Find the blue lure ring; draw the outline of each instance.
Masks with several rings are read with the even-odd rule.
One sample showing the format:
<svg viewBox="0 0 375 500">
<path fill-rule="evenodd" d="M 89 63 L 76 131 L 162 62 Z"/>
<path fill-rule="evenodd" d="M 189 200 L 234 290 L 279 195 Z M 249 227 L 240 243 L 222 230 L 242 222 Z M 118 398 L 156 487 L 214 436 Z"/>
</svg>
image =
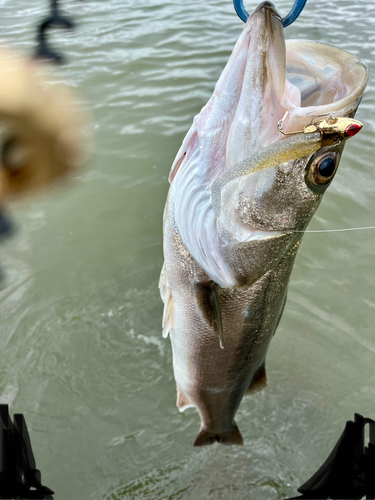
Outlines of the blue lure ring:
<svg viewBox="0 0 375 500">
<path fill-rule="evenodd" d="M 304 7 L 307 1 L 308 0 L 296 0 L 289 14 L 282 19 L 282 23 L 284 28 L 290 25 L 298 18 Z M 245 9 L 243 2 L 243 0 L 233 0 L 235 10 L 237 14 L 243 22 L 247 22 L 249 15 Z"/>
</svg>

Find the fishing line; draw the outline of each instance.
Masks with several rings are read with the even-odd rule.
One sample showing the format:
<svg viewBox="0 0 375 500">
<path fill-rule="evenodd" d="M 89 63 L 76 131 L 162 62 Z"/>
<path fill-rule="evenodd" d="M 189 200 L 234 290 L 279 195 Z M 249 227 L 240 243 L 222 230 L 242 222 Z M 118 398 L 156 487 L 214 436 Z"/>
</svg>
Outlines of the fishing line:
<svg viewBox="0 0 375 500">
<path fill-rule="evenodd" d="M 287 231 L 285 232 L 304 233 L 317 233 L 338 232 L 353 231 L 360 230 L 364 230 L 375 229 L 375 226 L 367 226 L 365 227 L 344 228 L 335 229 L 319 230 L 310 230 L 302 231 L 304 230 L 299 231 L 297 230 Z"/>
</svg>

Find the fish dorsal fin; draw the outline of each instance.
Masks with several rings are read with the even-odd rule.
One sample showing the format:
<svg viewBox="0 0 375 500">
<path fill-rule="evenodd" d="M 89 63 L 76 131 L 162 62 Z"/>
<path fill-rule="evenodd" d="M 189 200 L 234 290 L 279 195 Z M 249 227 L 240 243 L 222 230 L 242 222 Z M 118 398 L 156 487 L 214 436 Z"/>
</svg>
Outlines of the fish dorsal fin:
<svg viewBox="0 0 375 500">
<path fill-rule="evenodd" d="M 267 380 L 265 367 L 265 363 L 262 364 L 255 373 L 252 379 L 252 381 L 248 389 L 247 390 L 245 395 L 251 395 L 264 389 L 267 385 Z"/>
<path fill-rule="evenodd" d="M 177 406 L 180 412 L 184 412 L 187 408 L 194 407 L 194 406 L 177 388 Z"/>
<path fill-rule="evenodd" d="M 174 306 L 172 294 L 168 285 L 166 268 L 164 262 L 159 281 L 159 286 L 161 297 L 164 303 L 163 317 L 162 324 L 162 334 L 165 339 L 168 335 L 169 331 L 173 328 L 174 324 Z"/>
<path fill-rule="evenodd" d="M 220 299 L 218 289 L 219 289 L 218 285 L 213 282 L 204 283 L 196 282 L 195 287 L 196 295 L 199 306 L 208 324 L 218 333 L 220 346 L 224 350 L 224 335 Z"/>
</svg>

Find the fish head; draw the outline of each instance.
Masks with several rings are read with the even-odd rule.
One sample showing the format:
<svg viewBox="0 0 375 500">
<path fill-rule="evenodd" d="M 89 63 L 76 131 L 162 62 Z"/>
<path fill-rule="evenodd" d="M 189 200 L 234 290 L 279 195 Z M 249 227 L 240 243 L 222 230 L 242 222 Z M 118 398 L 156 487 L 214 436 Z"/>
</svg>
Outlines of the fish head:
<svg viewBox="0 0 375 500">
<path fill-rule="evenodd" d="M 249 53 L 240 96 L 228 137 L 226 155 L 226 170 L 215 183 L 221 185 L 220 208 L 216 207 L 217 227 L 223 246 L 224 257 L 236 278 L 236 283 L 248 286 L 277 264 L 291 248 L 297 249 L 303 233 L 319 205 L 325 192 L 335 177 L 346 141 L 325 136 L 312 125 L 325 119 L 333 124 L 343 117 L 354 117 L 368 78 L 367 67 L 354 56 L 335 47 L 321 43 L 299 41 L 285 42 L 281 21 L 271 3 L 267 2 L 260 6 L 252 16 L 249 47 L 255 42 Z M 359 122 L 348 120 L 352 131 L 345 139 L 354 135 L 363 127 Z M 280 132 L 280 119 L 286 133 L 294 132 L 289 137 Z M 311 130 L 311 134 L 303 134 L 304 130 Z"/>
<path fill-rule="evenodd" d="M 223 249 L 224 259 L 232 271 L 236 286 L 249 287 L 267 272 L 273 270 L 282 260 L 285 255 L 297 251 L 305 230 L 321 201 L 325 191 L 332 181 L 337 171 L 344 144 L 321 148 L 313 154 L 282 163 L 266 170 L 250 174 L 226 185 L 223 190 L 222 197 L 223 208 L 218 219 L 218 230 L 224 242 Z"/>
<path fill-rule="evenodd" d="M 176 157 L 170 177 L 176 225 L 184 245 L 198 264 L 212 280 L 224 288 L 238 285 L 240 281 L 248 285 L 273 266 L 298 242 L 317 208 L 324 193 L 336 174 L 343 149 L 344 141 L 360 130 L 362 124 L 349 120 L 354 117 L 368 79 L 367 68 L 356 56 L 328 44 L 298 40 L 285 42 L 283 26 L 279 15 L 271 2 L 263 2 L 249 18 L 241 35 L 208 103 L 196 117 Z M 336 134 L 336 121 L 348 119 L 350 124 L 341 137 Z"/>
</svg>

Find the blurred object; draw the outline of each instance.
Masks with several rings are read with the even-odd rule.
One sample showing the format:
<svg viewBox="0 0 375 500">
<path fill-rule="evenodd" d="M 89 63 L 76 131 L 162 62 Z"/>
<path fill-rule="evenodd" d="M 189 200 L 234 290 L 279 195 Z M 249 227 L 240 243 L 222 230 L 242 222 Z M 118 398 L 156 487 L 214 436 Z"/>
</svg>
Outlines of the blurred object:
<svg viewBox="0 0 375 500">
<path fill-rule="evenodd" d="M 0 496 L 5 499 L 12 498 L 53 500 L 52 495 L 55 493 L 47 487 L 41 484 L 41 473 L 37 468 L 25 419 L 22 414 L 14 414 L 13 419 L 13 423 L 9 413 L 9 409 L 7 404 L 0 404 L 0 451 L 1 455 L 0 466 Z"/>
<path fill-rule="evenodd" d="M 75 171 L 75 168 L 83 164 L 87 156 L 89 140 L 88 127 L 88 120 L 69 89 L 61 84 L 51 83 L 51 75 L 46 73 L 44 63 L 27 59 L 1 47 L 0 52 L 0 123 L 5 126 L 1 133 L 0 152 L 0 202 L 19 197 L 43 187 L 52 181 Z"/>
<path fill-rule="evenodd" d="M 71 29 L 75 28 L 75 23 L 66 16 L 62 14 L 59 10 L 58 1 L 56 0 L 51 0 L 50 4 L 51 8 L 51 14 L 49 18 L 46 19 L 48 20 L 52 23 L 51 26 L 56 27 L 61 27 L 69 29 Z"/>
<path fill-rule="evenodd" d="M 37 37 L 37 48 L 35 54 L 35 58 L 52 61 L 60 64 L 66 61 L 61 54 L 51 49 L 46 39 L 47 31 L 52 28 L 62 28 L 71 30 L 75 28 L 75 23 L 66 16 L 60 13 L 57 0 L 51 0 L 50 6 L 51 8 L 51 12 L 49 16 L 42 20 L 38 26 Z"/>
<path fill-rule="evenodd" d="M 286 500 L 307 499 L 362 499 L 365 495 L 367 499 L 375 499 L 375 421 L 355 413 L 354 421 L 348 421 L 341 436 L 333 450 L 325 462 L 313 476 L 297 490 L 303 495 Z M 369 444 L 365 446 L 365 424 L 369 424 Z"/>
<path fill-rule="evenodd" d="M 12 235 L 14 231 L 14 226 L 13 224 L 4 212 L 0 206 L 0 242 Z M 0 278 L 0 283 L 1 281 L 1 276 Z"/>
</svg>

